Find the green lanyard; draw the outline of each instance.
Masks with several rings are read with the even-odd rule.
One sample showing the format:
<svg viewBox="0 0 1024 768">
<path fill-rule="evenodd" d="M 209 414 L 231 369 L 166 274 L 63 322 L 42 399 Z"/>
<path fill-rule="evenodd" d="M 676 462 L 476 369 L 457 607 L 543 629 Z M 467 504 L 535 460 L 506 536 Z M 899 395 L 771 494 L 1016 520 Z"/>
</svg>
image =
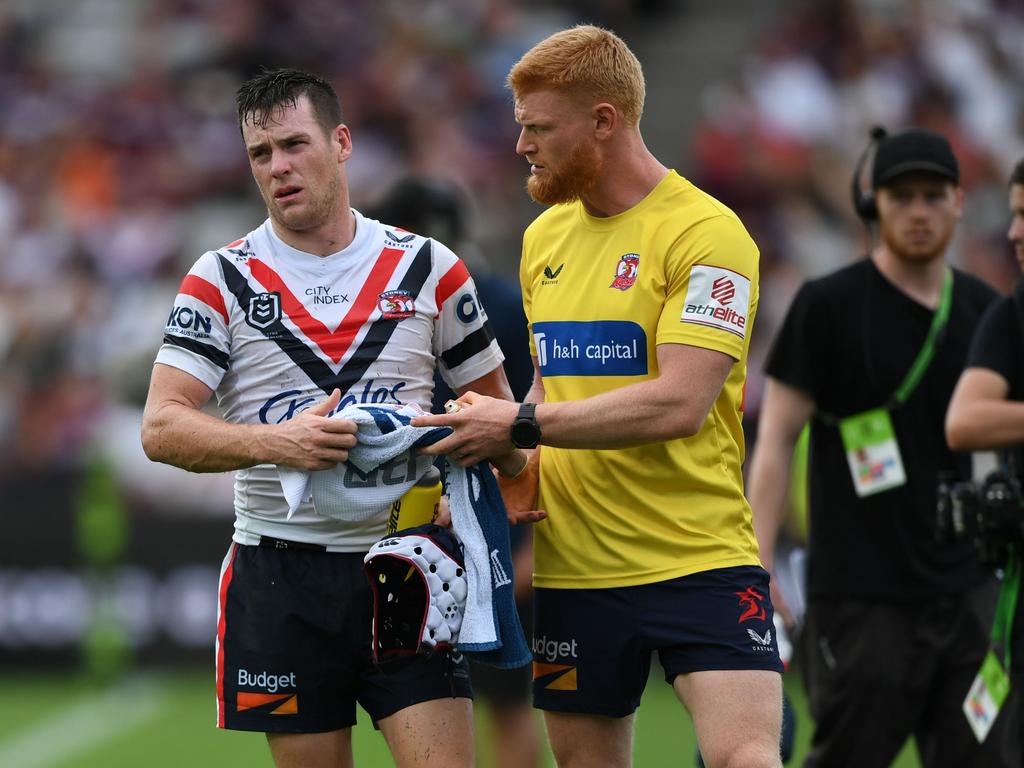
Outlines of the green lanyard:
<svg viewBox="0 0 1024 768">
<path fill-rule="evenodd" d="M 947 265 L 945 273 L 938 307 L 934 315 L 932 323 L 923 345 L 906 376 L 890 400 L 890 410 L 906 402 L 920 381 L 934 357 L 937 339 L 946 327 L 950 312 L 953 286 L 953 272 Z"/>
<path fill-rule="evenodd" d="M 947 265 L 944 275 L 939 304 L 934 314 L 932 322 L 923 344 L 904 379 L 886 403 L 885 408 L 891 412 L 906 402 L 921 380 L 934 356 L 938 339 L 946 327 L 950 313 L 953 288 L 953 272 Z M 816 415 L 823 424 L 836 425 L 839 419 L 832 414 L 819 410 Z"/>
<path fill-rule="evenodd" d="M 1021 560 L 1019 552 L 1015 551 L 1011 554 L 1004 576 L 999 596 L 991 634 L 991 646 L 996 649 L 1002 642 L 1004 658 L 1004 669 L 1009 670 L 1011 661 L 1011 633 L 1019 590 L 1021 574 Z"/>
</svg>

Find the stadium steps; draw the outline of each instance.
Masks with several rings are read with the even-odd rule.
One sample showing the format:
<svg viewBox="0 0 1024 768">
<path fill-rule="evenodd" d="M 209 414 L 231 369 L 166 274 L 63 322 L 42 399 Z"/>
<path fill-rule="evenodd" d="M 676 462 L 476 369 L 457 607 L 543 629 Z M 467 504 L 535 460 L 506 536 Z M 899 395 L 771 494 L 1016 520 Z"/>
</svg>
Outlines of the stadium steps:
<svg viewBox="0 0 1024 768">
<path fill-rule="evenodd" d="M 747 51 L 752 49 L 775 21 L 797 5 L 797 0 L 687 0 L 680 10 L 640 18 L 622 27 L 622 34 L 643 63 L 647 89 L 645 116 L 642 126 L 645 142 L 660 160 L 684 173 L 688 147 L 701 110 L 702 95 L 708 85 L 733 79 L 739 74 Z"/>
</svg>

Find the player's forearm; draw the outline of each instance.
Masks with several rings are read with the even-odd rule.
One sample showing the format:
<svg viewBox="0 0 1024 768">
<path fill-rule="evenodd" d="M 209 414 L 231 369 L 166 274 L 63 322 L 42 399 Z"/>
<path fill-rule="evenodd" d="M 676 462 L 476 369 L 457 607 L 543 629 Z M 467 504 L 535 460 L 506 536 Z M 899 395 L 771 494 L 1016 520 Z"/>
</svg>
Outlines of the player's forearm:
<svg viewBox="0 0 1024 768">
<path fill-rule="evenodd" d="M 956 409 L 951 408 L 947 418 L 946 429 L 947 439 L 951 448 L 956 451 L 987 450 L 1010 447 L 1024 443 L 1024 403 L 1004 400 L 982 400 L 975 402 L 959 402 Z"/>
<path fill-rule="evenodd" d="M 143 420 L 142 441 L 145 452 L 151 460 L 172 465 L 194 472 L 222 472 L 245 468 L 272 461 L 271 451 L 267 447 L 268 439 L 267 428 L 261 425 L 241 425 L 229 424 L 218 418 L 181 404 L 166 404 L 151 414 L 147 413 Z"/>
<path fill-rule="evenodd" d="M 610 449 L 629 447 L 695 435 L 707 416 L 708 410 L 661 380 L 652 380 L 614 390 L 581 400 L 542 404 L 537 408 L 537 418 L 543 434 L 542 443 L 549 446 L 568 448 Z"/>
<path fill-rule="evenodd" d="M 537 404 L 545 402 L 545 391 L 542 383 L 540 382 L 538 377 L 531 386 L 524 398 L 523 402 L 533 403 L 537 403 Z"/>
</svg>

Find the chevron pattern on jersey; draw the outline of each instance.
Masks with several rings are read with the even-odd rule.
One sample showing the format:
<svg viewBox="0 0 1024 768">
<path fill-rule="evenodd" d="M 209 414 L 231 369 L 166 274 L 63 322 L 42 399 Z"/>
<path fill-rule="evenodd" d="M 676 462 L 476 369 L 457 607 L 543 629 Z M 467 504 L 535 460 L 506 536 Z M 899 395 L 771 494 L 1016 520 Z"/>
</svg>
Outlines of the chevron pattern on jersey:
<svg viewBox="0 0 1024 768">
<path fill-rule="evenodd" d="M 262 329 L 264 334 L 275 342 L 310 379 L 328 395 L 336 388 L 345 392 L 358 383 L 368 368 L 378 358 L 400 321 L 381 319 L 374 321 L 361 342 L 344 365 L 336 372 L 315 354 L 309 344 L 316 344 L 333 360 L 340 360 L 376 306 L 377 289 L 373 286 L 372 303 L 368 308 L 363 300 L 369 285 L 378 281 L 372 275 L 337 330 L 331 333 L 304 309 L 297 313 L 291 302 L 282 291 L 287 289 L 280 277 L 264 264 L 252 259 L 260 268 L 253 270 L 254 278 L 258 270 L 270 283 L 266 289 L 281 292 L 283 309 L 291 321 L 307 335 L 309 343 L 300 339 L 279 319 Z M 426 240 L 415 256 L 396 289 L 408 291 L 415 299 L 432 271 L 431 240 Z M 218 256 L 227 288 L 234 295 L 240 306 L 246 307 L 258 293 L 227 257 Z M 397 269 L 393 249 L 385 248 L 378 257 L 374 272 L 379 268 L 388 274 L 384 286 Z"/>
</svg>

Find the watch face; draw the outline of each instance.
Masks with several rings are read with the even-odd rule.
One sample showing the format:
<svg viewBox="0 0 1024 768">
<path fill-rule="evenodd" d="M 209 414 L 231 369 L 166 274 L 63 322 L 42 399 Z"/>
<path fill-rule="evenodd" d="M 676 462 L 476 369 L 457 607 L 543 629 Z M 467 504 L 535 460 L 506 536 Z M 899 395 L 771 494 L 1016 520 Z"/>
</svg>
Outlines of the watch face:
<svg viewBox="0 0 1024 768">
<path fill-rule="evenodd" d="M 520 448 L 531 448 L 536 446 L 539 436 L 539 430 L 535 424 L 528 420 L 522 419 L 514 422 L 511 429 L 511 438 L 514 445 Z"/>
</svg>

